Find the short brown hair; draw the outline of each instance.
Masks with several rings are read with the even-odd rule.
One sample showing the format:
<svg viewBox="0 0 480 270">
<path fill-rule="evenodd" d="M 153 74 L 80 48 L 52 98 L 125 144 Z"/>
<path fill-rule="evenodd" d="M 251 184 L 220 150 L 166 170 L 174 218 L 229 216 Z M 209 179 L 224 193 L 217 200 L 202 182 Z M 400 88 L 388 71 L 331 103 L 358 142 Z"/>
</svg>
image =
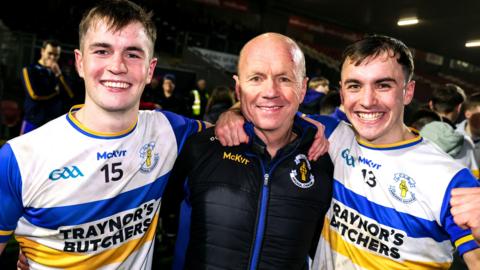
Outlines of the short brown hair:
<svg viewBox="0 0 480 270">
<path fill-rule="evenodd" d="M 402 41 L 391 37 L 380 35 L 370 35 L 350 45 L 344 50 L 341 65 L 343 66 L 348 57 L 356 66 L 361 65 L 364 60 L 371 57 L 375 58 L 383 53 L 387 53 L 391 56 L 396 58 L 398 63 L 401 65 L 407 82 L 411 80 L 413 76 L 414 66 L 413 57 L 410 50 L 408 48 Z"/>
<path fill-rule="evenodd" d="M 156 26 L 152 20 L 153 12 L 146 12 L 143 8 L 132 2 L 127 0 L 106 0 L 95 6 L 85 13 L 79 25 L 79 36 L 80 48 L 82 48 L 82 42 L 88 30 L 92 25 L 94 23 L 101 19 L 105 19 L 110 29 L 117 31 L 133 22 L 138 22 L 142 24 L 145 29 L 148 36 L 154 46 L 156 39 Z"/>
</svg>

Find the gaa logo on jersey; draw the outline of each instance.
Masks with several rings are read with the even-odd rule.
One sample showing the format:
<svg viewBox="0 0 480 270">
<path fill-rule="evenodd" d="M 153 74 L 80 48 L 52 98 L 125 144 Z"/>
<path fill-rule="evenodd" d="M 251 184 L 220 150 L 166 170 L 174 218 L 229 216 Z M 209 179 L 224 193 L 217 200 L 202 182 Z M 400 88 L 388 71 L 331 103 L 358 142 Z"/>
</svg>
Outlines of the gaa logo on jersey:
<svg viewBox="0 0 480 270">
<path fill-rule="evenodd" d="M 415 191 L 416 184 L 414 180 L 410 177 L 407 175 L 403 173 L 398 173 L 394 174 L 394 184 L 389 186 L 389 190 L 393 197 L 402 202 L 408 204 L 413 202 L 416 200 Z"/>
<path fill-rule="evenodd" d="M 314 177 L 311 173 L 311 167 L 309 162 L 306 156 L 302 154 L 300 154 L 295 157 L 295 168 L 290 172 L 290 176 L 293 183 L 297 186 L 304 189 L 312 187 L 314 183 L 315 182 Z"/>
<path fill-rule="evenodd" d="M 159 155 L 158 153 L 154 153 L 155 144 L 156 143 L 152 141 L 152 142 L 145 144 L 140 150 L 140 156 L 142 159 L 142 163 L 140 169 L 141 172 L 145 173 L 149 173 L 157 164 L 159 159 Z"/>
<path fill-rule="evenodd" d="M 350 154 L 350 149 L 347 148 L 343 150 L 342 149 L 341 156 L 344 159 L 347 166 L 355 167 L 355 158 L 354 156 Z"/>
<path fill-rule="evenodd" d="M 72 166 L 68 167 L 64 167 L 61 169 L 56 169 L 51 171 L 49 175 L 49 179 L 53 181 L 56 181 L 60 179 L 67 179 L 72 178 L 83 177 L 84 176 L 80 169 L 76 166 Z"/>
</svg>

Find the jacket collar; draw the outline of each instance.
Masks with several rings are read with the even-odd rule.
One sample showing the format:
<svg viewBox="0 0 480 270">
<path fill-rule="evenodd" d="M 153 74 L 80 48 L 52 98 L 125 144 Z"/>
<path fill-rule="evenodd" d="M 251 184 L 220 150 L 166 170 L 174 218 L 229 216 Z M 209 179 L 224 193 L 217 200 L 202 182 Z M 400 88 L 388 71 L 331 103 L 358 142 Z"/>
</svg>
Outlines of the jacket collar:
<svg viewBox="0 0 480 270">
<path fill-rule="evenodd" d="M 292 142 L 281 148 L 277 154 L 277 156 L 281 156 L 283 153 L 287 153 L 297 148 L 308 149 L 313 141 L 316 133 L 317 129 L 314 125 L 304 120 L 300 117 L 296 115 L 294 121 L 292 130 L 298 137 Z M 249 137 L 249 144 L 250 148 L 255 154 L 266 155 L 269 157 L 266 147 L 265 143 L 255 134 L 254 129 L 254 125 L 250 122 L 246 122 L 244 125 L 244 129 Z"/>
</svg>

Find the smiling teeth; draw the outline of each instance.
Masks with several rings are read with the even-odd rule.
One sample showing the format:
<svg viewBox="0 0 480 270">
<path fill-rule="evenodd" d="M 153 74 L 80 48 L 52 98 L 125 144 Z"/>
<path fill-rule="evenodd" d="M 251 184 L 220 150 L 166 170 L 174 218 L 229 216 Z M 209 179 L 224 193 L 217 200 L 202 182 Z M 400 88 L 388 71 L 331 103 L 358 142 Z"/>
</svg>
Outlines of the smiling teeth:
<svg viewBox="0 0 480 270">
<path fill-rule="evenodd" d="M 380 118 L 383 114 L 384 113 L 358 113 L 358 115 L 361 119 L 366 120 L 375 120 Z"/>
<path fill-rule="evenodd" d="M 115 82 L 107 81 L 109 82 L 104 82 L 103 84 L 108 87 L 113 88 L 120 88 L 124 89 L 128 87 L 129 86 L 128 83 L 122 82 Z"/>
</svg>

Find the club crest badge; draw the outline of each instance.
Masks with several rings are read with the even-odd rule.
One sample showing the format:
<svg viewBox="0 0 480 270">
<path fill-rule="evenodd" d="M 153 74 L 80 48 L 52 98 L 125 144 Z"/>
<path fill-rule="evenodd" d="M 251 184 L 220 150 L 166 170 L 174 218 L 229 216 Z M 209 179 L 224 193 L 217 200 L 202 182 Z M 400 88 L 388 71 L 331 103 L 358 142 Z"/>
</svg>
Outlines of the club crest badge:
<svg viewBox="0 0 480 270">
<path fill-rule="evenodd" d="M 400 201 L 400 202 L 408 204 L 416 201 L 416 197 L 415 192 L 416 182 L 409 176 L 403 173 L 395 173 L 394 176 L 394 184 L 389 186 L 389 191 L 393 197 Z"/>
<path fill-rule="evenodd" d="M 142 162 L 140 169 L 140 171 L 144 173 L 148 173 L 155 168 L 159 160 L 159 154 L 154 152 L 155 145 L 154 141 L 149 143 L 145 144 L 139 151 Z"/>
<path fill-rule="evenodd" d="M 300 154 L 295 157 L 295 168 L 290 172 L 290 176 L 293 183 L 297 186 L 304 189 L 309 188 L 313 186 L 315 181 L 313 174 L 311 172 L 311 166 L 306 156 L 302 154 Z"/>
</svg>

